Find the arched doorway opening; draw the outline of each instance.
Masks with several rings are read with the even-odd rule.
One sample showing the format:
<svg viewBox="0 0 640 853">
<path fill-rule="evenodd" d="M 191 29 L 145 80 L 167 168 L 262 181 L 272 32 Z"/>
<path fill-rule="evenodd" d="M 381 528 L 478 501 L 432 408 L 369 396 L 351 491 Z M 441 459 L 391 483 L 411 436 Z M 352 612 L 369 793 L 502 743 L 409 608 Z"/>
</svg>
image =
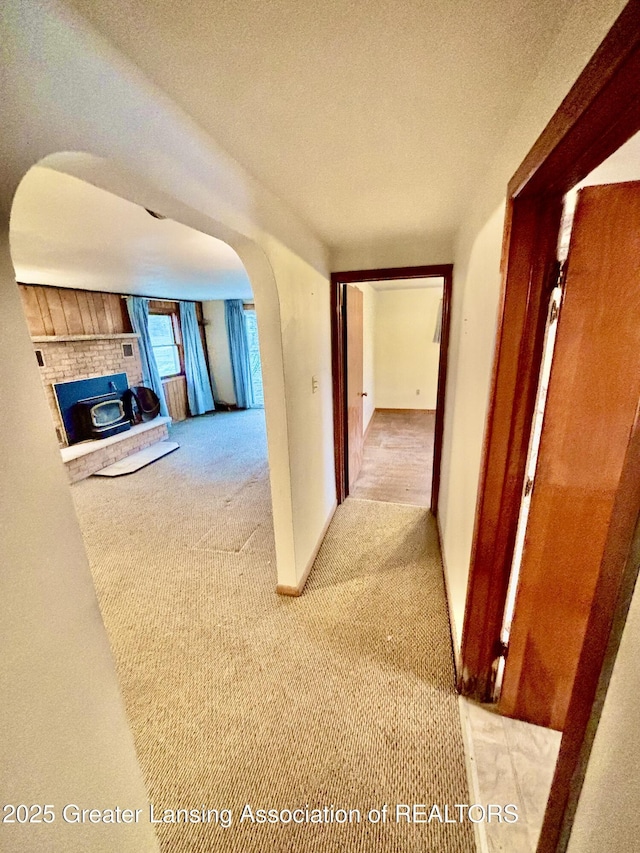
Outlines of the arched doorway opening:
<svg viewBox="0 0 640 853">
<path fill-rule="evenodd" d="M 259 574 L 262 591 L 275 599 L 276 567 L 264 409 L 250 400 L 241 410 L 236 399 L 224 399 L 216 389 L 216 412 L 181 420 L 168 439 L 177 439 L 181 449 L 134 473 L 117 478 L 80 478 L 71 490 L 103 618 L 117 666 L 123 698 L 145 776 L 149 767 L 149 756 L 144 753 L 144 736 L 148 715 L 139 705 L 150 701 L 161 720 L 163 692 L 173 670 L 180 670 L 190 656 L 193 624 L 208 646 L 199 650 L 204 657 L 222 649 L 227 641 L 225 627 L 230 620 L 246 617 L 246 591 L 259 608 L 254 582 Z M 28 248 L 29 234 L 21 227 L 20 208 L 30 179 L 40 171 L 51 172 L 55 185 L 54 202 L 62 219 L 63 185 L 80 180 L 39 166 L 28 173 L 16 195 L 11 239 L 17 276 L 25 307 L 37 308 L 44 329 L 33 328 L 38 317 L 27 314 L 37 368 L 52 407 L 40 430 L 53 444 L 66 442 L 67 450 L 85 443 L 69 443 L 53 385 L 90 378 L 100 369 L 118 372 L 113 358 L 122 359 L 123 372 L 140 381 L 135 333 L 126 327 L 127 311 L 121 296 L 133 288 L 118 288 L 121 293 L 78 287 L 67 266 L 61 279 L 43 279 L 44 262 L 34 263 L 33 276 L 24 274 L 21 251 Z M 152 309 L 183 301 L 200 302 L 205 344 L 216 353 L 218 367 L 225 353 L 234 388 L 225 302 L 241 303 L 261 321 L 261 305 L 257 290 L 233 290 L 233 277 L 225 273 L 226 291 L 202 293 L 229 297 L 197 300 L 195 294 L 150 289 L 150 282 L 140 283 Z M 15 401 L 23 417 L 43 417 L 44 407 L 29 413 L 26 398 Z M 54 246 L 39 246 L 51 272 L 56 270 Z M 131 205 L 151 227 L 172 224 L 152 217 L 139 206 Z M 91 220 L 89 230 L 106 248 L 106 234 Z M 272 403 L 268 376 L 263 389 L 267 408 Z M 192 673 L 177 689 L 187 694 L 193 682 Z M 184 325 L 175 344 L 165 344 L 171 362 L 171 348 L 185 339 Z M 131 243 L 144 238 L 130 226 Z M 174 319 L 174 315 L 160 311 L 149 316 Z M 88 257 L 77 247 L 76 258 L 86 263 Z M 59 241 L 56 227 L 44 232 Z M 196 242 L 205 235 L 193 231 L 190 239 Z M 79 214 L 90 219 L 93 212 L 84 208 Z M 279 327 L 270 326 L 266 335 L 279 333 Z M 58 248 L 69 251 L 72 239 Z M 172 353 L 180 365 L 185 355 Z M 106 195 L 104 190 L 91 186 L 90 190 Z M 36 212 L 47 219 L 43 205 Z M 168 298 L 189 295 L 191 300 Z M 159 692 L 153 699 L 153 683 Z M 222 328 L 224 338 L 215 335 Z"/>
<path fill-rule="evenodd" d="M 225 530 L 214 535 L 214 550 L 241 551 L 252 537 L 264 540 L 270 572 L 275 568 L 262 383 L 255 298 L 248 276 L 237 253 L 226 243 L 43 164 L 29 170 L 16 193 L 11 218 L 11 243 L 13 260 L 38 365 L 61 453 L 71 483 L 93 476 L 114 477 L 134 472 L 177 444 L 167 441 L 167 430 L 191 436 L 197 419 L 200 432 L 226 420 L 236 420 L 226 439 L 201 436 L 209 456 L 226 444 L 228 453 L 212 461 L 208 487 L 216 477 L 219 491 L 208 502 L 228 509 Z M 151 411 L 124 412 L 127 402 L 123 389 L 144 385 L 153 388 L 162 417 L 151 420 Z M 213 517 L 202 494 L 203 482 L 196 477 L 190 485 L 191 493 L 201 493 L 188 515 L 193 518 L 199 505 L 203 517 L 190 546 L 197 550 L 199 539 L 206 541 L 206 516 Z M 262 506 L 257 514 L 255 500 L 242 522 L 243 507 L 237 499 L 245 474 L 252 483 L 262 481 Z M 101 405 L 100 425 L 77 421 L 88 407 L 77 401 L 115 395 L 121 402 Z M 259 435 L 247 440 L 255 451 L 252 470 L 242 471 L 251 453 L 242 444 L 243 426 L 252 420 Z M 221 480 L 222 458 L 235 462 Z M 173 481 L 179 480 L 180 462 L 172 459 Z M 138 308 L 144 307 L 144 334 L 140 335 Z M 195 471 L 204 472 L 203 462 L 193 461 Z M 234 309 L 240 309 L 236 330 Z M 113 415 L 118 424 L 104 421 Z"/>
</svg>

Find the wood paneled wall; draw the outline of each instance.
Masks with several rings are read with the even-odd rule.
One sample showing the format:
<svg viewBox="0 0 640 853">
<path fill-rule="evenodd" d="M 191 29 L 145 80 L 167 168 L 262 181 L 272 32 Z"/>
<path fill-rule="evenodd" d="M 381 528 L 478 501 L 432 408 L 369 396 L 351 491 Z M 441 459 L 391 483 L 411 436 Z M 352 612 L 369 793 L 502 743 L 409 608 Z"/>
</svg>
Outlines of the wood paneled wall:
<svg viewBox="0 0 640 853">
<path fill-rule="evenodd" d="M 132 329 L 123 299 L 117 294 L 43 286 L 21 284 L 19 287 L 31 336 L 89 335 L 130 333 Z"/>
<path fill-rule="evenodd" d="M 186 380 L 184 375 L 174 376 L 162 380 L 169 414 L 174 421 L 178 421 L 185 420 L 189 415 L 187 395 Z"/>
<path fill-rule="evenodd" d="M 124 300 L 119 294 L 35 285 L 20 284 L 19 288 L 31 337 L 83 335 L 105 335 L 131 333 L 132 329 Z M 185 375 L 163 379 L 167 404 L 171 417 L 176 421 L 185 420 L 189 415 Z M 174 312 L 179 315 L 179 306 L 177 301 L 152 300 L 151 305 L 169 313 Z M 206 357 L 208 361 L 204 336 L 202 303 L 196 303 L 196 311 Z"/>
</svg>

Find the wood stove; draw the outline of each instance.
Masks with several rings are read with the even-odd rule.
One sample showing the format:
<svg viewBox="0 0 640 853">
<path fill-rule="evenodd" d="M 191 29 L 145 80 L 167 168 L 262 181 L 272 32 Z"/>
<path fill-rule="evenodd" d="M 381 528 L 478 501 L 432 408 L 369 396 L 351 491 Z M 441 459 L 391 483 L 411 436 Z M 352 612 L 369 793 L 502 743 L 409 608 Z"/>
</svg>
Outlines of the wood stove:
<svg viewBox="0 0 640 853">
<path fill-rule="evenodd" d="M 80 440 L 106 438 L 129 429 L 131 425 L 125 411 L 121 397 L 117 392 L 113 392 L 79 400 L 75 405 L 74 409 L 77 431 Z"/>
<path fill-rule="evenodd" d="M 128 420 L 123 400 L 129 386 L 126 373 L 119 373 L 86 378 L 62 383 L 55 383 L 53 387 L 69 445 L 85 440 L 105 438 L 127 429 Z"/>
</svg>

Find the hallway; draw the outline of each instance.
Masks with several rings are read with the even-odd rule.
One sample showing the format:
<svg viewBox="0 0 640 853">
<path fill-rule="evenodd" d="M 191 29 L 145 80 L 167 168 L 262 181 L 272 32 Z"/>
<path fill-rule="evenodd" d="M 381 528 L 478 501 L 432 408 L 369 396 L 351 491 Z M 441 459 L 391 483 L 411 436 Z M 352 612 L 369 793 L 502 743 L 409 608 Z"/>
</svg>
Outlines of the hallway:
<svg viewBox="0 0 640 853">
<path fill-rule="evenodd" d="M 500 716 L 490 710 L 460 697 L 460 709 L 471 790 L 471 801 L 486 803 L 512 803 L 517 806 L 519 819 L 516 825 L 498 824 L 478 824 L 476 842 L 480 853 L 534 853 L 539 837 L 561 739 L 559 732 Z M 356 498 L 397 504 L 406 503 L 428 506 L 430 501 L 433 443 L 434 413 L 415 410 L 376 410 L 366 436 L 362 469 L 351 496 Z"/>
<path fill-rule="evenodd" d="M 182 444 L 180 450 L 130 477 L 108 481 L 93 477 L 72 488 L 138 754 L 155 812 L 179 808 L 233 809 L 233 826 L 158 824 L 156 828 L 164 853 L 199 851 L 362 851 L 470 853 L 475 849 L 472 823 L 370 824 L 367 813 L 383 803 L 470 804 L 454 675 L 441 564 L 434 522 L 425 509 L 349 498 L 336 513 L 302 598 L 277 597 L 263 413 L 252 411 L 205 416 L 173 427 L 171 436 Z M 246 803 L 258 808 L 329 807 L 361 810 L 360 824 L 252 825 L 238 820 Z"/>
</svg>

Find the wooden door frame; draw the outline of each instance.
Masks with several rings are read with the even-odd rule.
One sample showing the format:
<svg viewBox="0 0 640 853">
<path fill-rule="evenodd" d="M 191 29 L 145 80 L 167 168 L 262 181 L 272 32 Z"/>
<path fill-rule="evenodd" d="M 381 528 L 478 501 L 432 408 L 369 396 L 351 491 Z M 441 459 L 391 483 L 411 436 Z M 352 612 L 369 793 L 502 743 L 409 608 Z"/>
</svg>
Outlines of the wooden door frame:
<svg viewBox="0 0 640 853">
<path fill-rule="evenodd" d="M 516 531 L 541 357 L 547 308 L 547 294 L 556 273 L 556 249 L 563 195 L 640 130 L 640 0 L 630 0 L 509 183 L 502 256 L 502 300 L 481 470 L 462 643 L 459 688 L 463 694 L 484 702 L 490 698 L 492 663 L 497 654 Z M 600 606 L 591 611 L 588 636 L 598 639 L 584 645 L 537 853 L 559 853 L 566 849 L 594 733 L 619 642 L 635 570 L 627 558 L 640 511 L 640 494 L 633 489 L 633 476 L 626 474 L 622 479 L 616 503 L 617 509 L 601 569 L 598 591 Z"/>
<path fill-rule="evenodd" d="M 453 264 L 357 270 L 331 273 L 330 291 L 332 360 L 334 432 L 334 451 L 337 500 L 340 504 L 348 495 L 347 465 L 347 446 L 346 351 L 343 312 L 343 287 L 349 284 L 422 278 L 442 278 L 444 282 L 443 295 L 442 325 L 438 372 L 438 382 L 434 439 L 433 475 L 430 507 L 433 514 L 437 514 L 440 481 L 449 339 L 451 303 L 453 284 Z"/>
</svg>

